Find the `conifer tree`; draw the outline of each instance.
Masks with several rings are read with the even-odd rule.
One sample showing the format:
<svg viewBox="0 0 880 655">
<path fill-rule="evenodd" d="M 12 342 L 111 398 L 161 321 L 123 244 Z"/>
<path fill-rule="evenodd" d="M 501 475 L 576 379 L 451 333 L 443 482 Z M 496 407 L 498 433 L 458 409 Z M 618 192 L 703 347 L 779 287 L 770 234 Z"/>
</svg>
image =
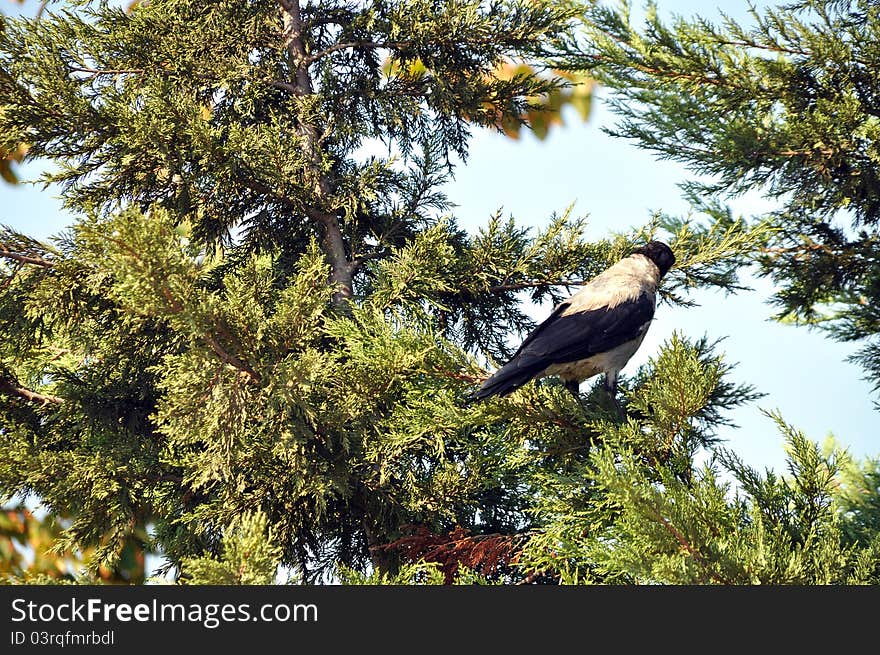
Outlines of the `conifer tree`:
<svg viewBox="0 0 880 655">
<path fill-rule="evenodd" d="M 349 2 L 151 0 L 128 11 L 103 3 L 71 2 L 34 20 L 6 19 L 0 41 L 0 146 L 29 143 L 28 155 L 54 164 L 47 178 L 77 218 L 69 230 L 45 243 L 5 228 L 0 235 L 0 494 L 34 494 L 51 510 L 71 516 L 56 547 L 92 547 L 91 571 L 117 562 L 134 538 L 188 583 L 267 583 L 286 571 L 293 581 L 371 583 L 643 581 L 876 580 L 876 503 L 861 488 L 876 482 L 875 468 L 839 465 L 792 436 L 794 481 L 753 475 L 731 453 L 718 459 L 744 481 L 744 500 L 729 500 L 711 470 L 695 466 L 730 408 L 754 399 L 758 391 L 727 381 L 728 366 L 710 341 L 675 337 L 637 376 L 621 382 L 626 419 L 622 422 L 599 384 L 586 386 L 577 400 L 552 378 L 473 407 L 463 399 L 532 324 L 521 301 L 553 303 L 646 239 L 662 235 L 676 251 L 677 263 L 660 292 L 665 303 L 688 305 L 692 288 L 741 289 L 737 271 L 769 238 L 766 224 L 748 225 L 716 202 L 699 205 L 699 221 L 659 215 L 642 229 L 588 242 L 585 219 L 564 211 L 533 232 L 498 214 L 472 233 L 460 228 L 441 190 L 475 125 L 499 129 L 528 115 L 530 101 L 563 87 L 567 78 L 541 70 L 569 44 L 581 6 L 550 2 L 405 1 Z M 801 577 L 757 571 L 748 563 L 767 551 L 780 562 L 787 543 Z M 503 62 L 520 58 L 531 66 L 515 76 L 497 74 Z M 717 534 L 742 541 L 742 551 L 727 555 Z M 814 531 L 837 536 L 817 552 Z M 851 494 L 828 486 L 845 472 Z M 363 154 L 374 143 L 388 156 Z"/>
<path fill-rule="evenodd" d="M 879 490 L 876 460 L 857 463 L 831 440 L 824 450 L 776 413 L 766 412 L 784 437 L 787 454 L 787 472 L 755 471 L 727 447 L 713 447 L 706 462 L 697 466 L 694 457 L 712 445 L 718 425 L 717 407 L 747 400 L 755 394 L 751 388 L 736 388 L 723 380 L 727 366 L 706 340 L 690 343 L 675 335 L 648 368 L 663 373 L 662 379 L 643 379 L 632 392 L 630 419 L 625 425 L 601 427 L 603 439 L 584 465 L 565 473 L 552 472 L 543 476 L 540 500 L 532 510 L 542 527 L 526 545 L 519 561 L 522 568 L 564 583 L 694 584 L 880 584 L 880 534 L 877 529 Z"/>
</svg>

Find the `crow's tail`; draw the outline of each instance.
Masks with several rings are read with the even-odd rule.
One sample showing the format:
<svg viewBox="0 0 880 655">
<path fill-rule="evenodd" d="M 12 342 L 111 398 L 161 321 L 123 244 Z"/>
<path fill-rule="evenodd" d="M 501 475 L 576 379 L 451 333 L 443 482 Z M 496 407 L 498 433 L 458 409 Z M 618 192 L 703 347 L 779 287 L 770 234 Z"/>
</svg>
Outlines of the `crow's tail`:
<svg viewBox="0 0 880 655">
<path fill-rule="evenodd" d="M 481 387 L 467 397 L 470 402 L 480 401 L 495 395 L 506 396 L 524 385 L 539 373 L 542 367 L 528 366 L 523 366 L 522 362 L 514 360 L 505 365 L 483 383 Z"/>
</svg>

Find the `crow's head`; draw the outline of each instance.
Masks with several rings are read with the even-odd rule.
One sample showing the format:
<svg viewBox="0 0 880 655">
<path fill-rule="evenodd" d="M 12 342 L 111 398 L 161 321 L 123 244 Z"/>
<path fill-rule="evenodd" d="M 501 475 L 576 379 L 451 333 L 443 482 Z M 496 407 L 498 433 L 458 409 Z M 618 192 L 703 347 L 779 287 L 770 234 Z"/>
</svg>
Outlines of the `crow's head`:
<svg viewBox="0 0 880 655">
<path fill-rule="evenodd" d="M 640 254 L 648 258 L 658 267 L 661 277 L 664 276 L 675 262 L 675 257 L 669 246 L 662 242 L 658 241 L 650 241 L 645 245 L 634 250 L 632 254 Z"/>
</svg>

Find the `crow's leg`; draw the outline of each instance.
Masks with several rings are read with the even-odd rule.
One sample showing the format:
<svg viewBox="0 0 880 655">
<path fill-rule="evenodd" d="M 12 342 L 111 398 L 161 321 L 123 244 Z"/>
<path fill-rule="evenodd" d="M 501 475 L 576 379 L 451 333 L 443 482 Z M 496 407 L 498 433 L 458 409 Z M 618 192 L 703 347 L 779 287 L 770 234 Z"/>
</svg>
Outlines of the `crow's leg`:
<svg viewBox="0 0 880 655">
<path fill-rule="evenodd" d="M 617 398 L 618 382 L 618 371 L 610 371 L 605 373 L 604 386 L 611 400 L 621 421 L 625 420 L 626 415 Z"/>
</svg>

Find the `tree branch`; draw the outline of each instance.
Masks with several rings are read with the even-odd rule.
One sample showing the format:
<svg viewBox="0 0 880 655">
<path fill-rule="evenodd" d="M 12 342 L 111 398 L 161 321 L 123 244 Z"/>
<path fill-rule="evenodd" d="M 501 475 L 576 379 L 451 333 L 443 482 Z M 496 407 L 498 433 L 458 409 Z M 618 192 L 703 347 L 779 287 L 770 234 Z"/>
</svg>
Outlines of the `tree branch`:
<svg viewBox="0 0 880 655">
<path fill-rule="evenodd" d="M 710 569 L 710 564 L 698 549 L 694 548 L 687 540 L 681 532 L 655 507 L 651 505 L 652 512 L 661 523 L 670 533 L 687 553 L 688 553 L 702 565 L 705 571 L 711 579 L 718 583 L 725 585 L 732 584 L 727 580 Z"/>
<path fill-rule="evenodd" d="M 10 251 L 0 242 L 0 257 L 10 259 L 21 263 L 39 266 L 46 268 L 50 268 L 54 266 L 54 263 L 42 258 L 28 255 L 24 255 Z"/>
<path fill-rule="evenodd" d="M 374 257 L 367 255 L 363 255 L 350 260 L 347 255 L 344 239 L 337 218 L 333 215 L 311 207 L 302 207 L 291 199 L 279 194 L 269 187 L 261 182 L 249 177 L 245 182 L 246 186 L 257 193 L 270 196 L 294 211 L 302 211 L 307 217 L 320 226 L 322 230 L 321 241 L 322 249 L 327 257 L 331 266 L 331 283 L 337 286 L 337 291 L 334 295 L 334 305 L 341 306 L 345 302 L 353 297 L 352 283 L 354 274 L 363 262 Z"/>
<path fill-rule="evenodd" d="M 517 585 L 527 585 L 531 584 L 541 577 L 546 572 L 537 570 L 531 572 L 521 580 L 515 584 Z"/>
<path fill-rule="evenodd" d="M 304 61 L 307 66 L 335 52 L 346 49 L 387 49 L 392 50 L 401 49 L 407 47 L 410 43 L 402 41 L 381 42 L 365 41 L 354 41 L 334 44 L 322 50 L 307 56 Z"/>
<path fill-rule="evenodd" d="M 385 258 L 390 254 L 386 251 L 377 251 L 353 256 L 350 264 L 353 273 L 354 272 L 359 269 L 362 265 L 368 261 Z"/>
<path fill-rule="evenodd" d="M 247 363 L 226 352 L 226 351 L 212 335 L 206 333 L 200 337 L 223 362 L 238 370 L 254 383 L 259 383 L 262 377 Z"/>
<path fill-rule="evenodd" d="M 290 56 L 295 78 L 294 91 L 297 95 L 308 95 L 312 93 L 311 79 L 308 74 L 307 63 L 308 57 L 305 46 L 299 0 L 279 0 L 283 10 L 284 36 L 284 45 Z"/>
<path fill-rule="evenodd" d="M 810 58 L 814 56 L 812 52 L 802 49 L 788 48 L 778 44 L 763 44 L 752 41 L 747 41 L 727 40 L 721 39 L 715 41 L 718 45 L 751 48 L 761 50 L 806 57 Z"/>
<path fill-rule="evenodd" d="M 273 80 L 271 83 L 273 87 L 280 89 L 285 90 L 295 95 L 299 95 L 299 90 L 297 86 L 288 82 L 281 80 Z"/>
<path fill-rule="evenodd" d="M 52 404 L 61 404 L 64 402 L 62 398 L 55 396 L 42 394 L 20 387 L 11 380 L 6 378 L 0 377 L 0 393 L 15 396 L 31 402 L 36 402 L 43 405 Z"/>
<path fill-rule="evenodd" d="M 321 226 L 323 231 L 321 242 L 324 251 L 330 261 L 331 269 L 331 281 L 337 289 L 333 296 L 334 304 L 340 306 L 353 297 L 352 285 L 355 268 L 355 263 L 349 260 L 346 251 L 344 239 L 337 218 L 333 215 L 310 208 L 306 208 L 306 214 Z"/>
<path fill-rule="evenodd" d="M 321 245 L 331 265 L 331 282 L 337 289 L 333 297 L 333 304 L 343 310 L 353 295 L 352 282 L 355 267 L 346 254 L 345 243 L 338 219 L 334 214 L 318 207 L 306 207 L 305 212 L 308 217 L 320 226 L 322 232 Z M 279 0 L 283 11 L 284 45 L 289 54 L 293 77 L 289 82 L 274 82 L 275 86 L 282 86 L 298 96 L 304 96 L 313 94 L 312 82 L 308 70 L 309 59 L 306 49 L 299 0 Z M 332 196 L 332 185 L 323 170 L 321 151 L 322 136 L 316 126 L 303 122 L 299 127 L 310 162 L 310 172 L 315 193 L 319 201 L 325 201 Z"/>
<path fill-rule="evenodd" d="M 97 69 L 86 67 L 71 67 L 70 71 L 88 73 L 94 76 L 126 74 L 145 74 L 145 69 Z"/>
<path fill-rule="evenodd" d="M 645 63 L 638 63 L 634 62 L 630 64 L 635 70 L 652 76 L 676 80 L 683 79 L 716 87 L 731 88 L 750 92 L 754 94 L 754 90 L 741 84 L 736 83 L 728 77 L 711 77 L 707 75 L 698 73 L 689 73 L 677 70 L 656 68 Z M 595 62 L 614 65 L 615 61 L 612 57 L 602 54 L 588 54 L 587 58 Z M 606 35 L 618 43 L 620 48 L 625 50 L 629 48 L 629 43 L 608 32 L 602 31 Z M 766 94 L 768 89 L 762 89 Z"/>
<path fill-rule="evenodd" d="M 240 371 L 248 377 L 252 382 L 257 383 L 261 382 L 261 377 L 247 362 L 232 355 L 226 351 L 215 337 L 207 331 L 198 337 L 225 363 Z M 177 314 L 183 313 L 184 308 L 181 302 L 174 297 L 170 290 L 166 285 L 161 285 L 161 291 L 162 295 L 168 302 L 172 311 Z M 229 334 L 224 327 L 223 331 Z"/>
<path fill-rule="evenodd" d="M 534 281 L 506 284 L 489 287 L 488 292 L 493 293 L 504 291 L 514 291 L 529 288 L 534 288 L 544 286 L 576 286 L 585 284 L 587 280 L 560 280 L 556 281 Z"/>
<path fill-rule="evenodd" d="M 246 361 L 232 355 L 225 350 L 214 335 L 209 332 L 205 332 L 197 336 L 225 363 L 240 371 L 255 383 L 259 383 L 262 378 Z M 168 285 L 150 276 L 155 288 L 167 302 L 170 310 L 173 314 L 181 314 L 185 308 L 183 303 L 175 297 Z M 143 259 L 137 251 L 124 241 L 108 236 L 107 239 L 125 251 L 130 257 L 143 264 Z M 228 334 L 227 330 L 221 328 Z"/>
</svg>

